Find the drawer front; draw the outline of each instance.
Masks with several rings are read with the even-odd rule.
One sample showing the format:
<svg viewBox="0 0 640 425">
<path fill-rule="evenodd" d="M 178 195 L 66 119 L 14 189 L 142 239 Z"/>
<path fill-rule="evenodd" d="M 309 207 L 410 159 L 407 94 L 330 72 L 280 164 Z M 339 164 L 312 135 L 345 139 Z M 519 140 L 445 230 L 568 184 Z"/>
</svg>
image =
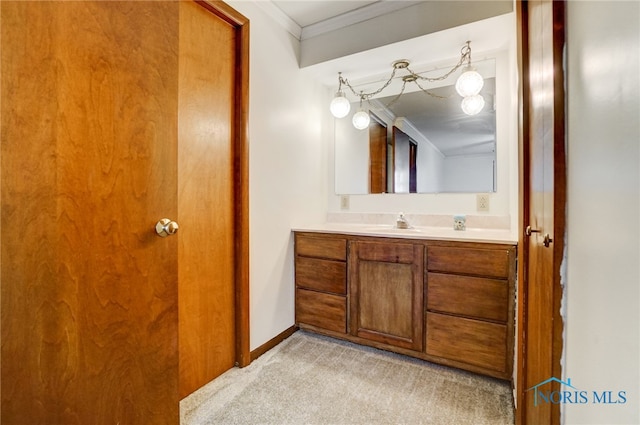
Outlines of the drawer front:
<svg viewBox="0 0 640 425">
<path fill-rule="evenodd" d="M 490 277 L 505 278 L 509 278 L 509 266 L 511 262 L 512 250 L 507 248 L 503 249 L 490 249 L 434 246 L 428 247 L 427 262 L 427 267 L 428 271 L 457 273 Z"/>
<path fill-rule="evenodd" d="M 325 329 L 343 333 L 346 333 L 346 297 L 342 296 L 317 292 L 300 288 L 296 289 L 296 323 L 301 323 L 316 326 Z"/>
<path fill-rule="evenodd" d="M 509 289 L 507 280 L 482 278 L 449 274 L 427 273 L 427 309 L 477 318 L 498 321 L 506 323 L 510 303 L 508 299 Z"/>
<path fill-rule="evenodd" d="M 357 256 L 359 260 L 411 264 L 417 261 L 422 262 L 422 247 L 418 245 L 397 243 L 363 242 L 357 242 Z M 417 260 L 416 255 L 419 257 Z"/>
<path fill-rule="evenodd" d="M 506 363 L 506 325 L 483 322 L 470 319 L 432 313 L 427 313 L 426 350 L 427 354 L 465 363 L 504 373 L 507 367 Z"/>
<path fill-rule="evenodd" d="M 320 236 L 296 235 L 296 254 L 302 256 L 346 261 L 347 243 L 346 238 L 332 238 Z"/>
<path fill-rule="evenodd" d="M 304 257 L 296 257 L 295 271 L 296 285 L 304 288 L 346 295 L 346 263 L 344 262 Z"/>
</svg>

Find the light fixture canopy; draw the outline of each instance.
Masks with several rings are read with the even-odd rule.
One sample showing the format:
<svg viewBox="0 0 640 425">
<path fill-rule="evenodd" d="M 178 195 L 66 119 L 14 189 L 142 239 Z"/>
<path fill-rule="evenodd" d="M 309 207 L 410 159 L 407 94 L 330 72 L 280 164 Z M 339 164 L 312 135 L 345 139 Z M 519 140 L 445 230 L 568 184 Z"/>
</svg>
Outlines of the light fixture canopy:
<svg viewBox="0 0 640 425">
<path fill-rule="evenodd" d="M 338 77 L 339 85 L 337 93 L 331 102 L 330 109 L 333 115 L 337 118 L 348 116 L 350 105 L 342 90 L 343 83 L 360 101 L 360 111 L 353 115 L 352 122 L 356 128 L 363 129 L 368 127 L 370 118 L 368 112 L 363 110 L 362 105 L 364 101 L 368 101 L 388 87 L 396 76 L 396 73 L 400 70 L 406 73 L 402 78 L 403 83 L 399 94 L 385 106 L 390 107 L 403 95 L 407 83 L 414 83 L 426 94 L 436 98 L 447 98 L 430 92 L 421 86 L 420 81 L 434 82 L 445 80 L 462 67 L 465 66 L 465 70 L 456 81 L 456 91 L 464 98 L 461 105 L 464 112 L 470 115 L 478 114 L 484 106 L 484 99 L 479 95 L 484 83 L 483 78 L 476 70 L 471 67 L 471 53 L 470 40 L 461 49 L 459 62 L 442 75 L 435 77 L 428 77 L 417 74 L 409 68 L 410 62 L 404 59 L 395 61 L 392 65 L 393 69 L 390 76 L 382 86 L 376 90 L 368 93 L 363 92 L 357 93 L 353 86 L 339 72 Z"/>
<path fill-rule="evenodd" d="M 481 95 L 477 94 L 476 95 L 464 97 L 461 103 L 461 107 L 465 114 L 472 116 L 478 114 L 484 107 L 485 103 L 484 99 Z"/>
</svg>

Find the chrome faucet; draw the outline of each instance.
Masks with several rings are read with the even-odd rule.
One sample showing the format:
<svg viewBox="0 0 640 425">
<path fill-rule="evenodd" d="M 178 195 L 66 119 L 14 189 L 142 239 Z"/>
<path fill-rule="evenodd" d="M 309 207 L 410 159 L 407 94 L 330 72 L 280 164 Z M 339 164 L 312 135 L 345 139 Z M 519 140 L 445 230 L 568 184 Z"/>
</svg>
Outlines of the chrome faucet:
<svg viewBox="0 0 640 425">
<path fill-rule="evenodd" d="M 408 229 L 411 227 L 407 219 L 405 218 L 404 213 L 400 212 L 397 219 L 396 224 L 396 228 L 401 229 Z"/>
</svg>

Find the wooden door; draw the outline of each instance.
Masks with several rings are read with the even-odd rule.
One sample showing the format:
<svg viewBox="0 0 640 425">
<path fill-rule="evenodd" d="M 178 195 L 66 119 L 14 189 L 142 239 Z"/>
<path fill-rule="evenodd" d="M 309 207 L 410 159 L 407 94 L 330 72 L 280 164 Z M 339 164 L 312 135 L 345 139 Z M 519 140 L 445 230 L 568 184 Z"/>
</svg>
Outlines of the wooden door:
<svg viewBox="0 0 640 425">
<path fill-rule="evenodd" d="M 177 52 L 178 4 L 171 2 L 1 2 L 1 155 L 2 403 L 2 425 L 69 424 L 178 424 L 177 238 L 159 238 L 153 229 L 158 218 L 176 218 L 176 158 L 178 57 Z"/>
<path fill-rule="evenodd" d="M 387 128 L 372 116 L 371 122 L 369 126 L 369 152 L 370 156 L 369 173 L 369 193 L 384 193 L 388 192 L 387 185 Z"/>
<path fill-rule="evenodd" d="M 180 32 L 178 150 L 178 215 L 181 228 L 179 234 L 179 304 L 180 398 L 184 397 L 232 367 L 236 360 L 235 262 L 234 247 L 236 221 L 234 215 L 234 138 L 237 30 L 203 6 L 193 2 L 180 2 Z"/>
<path fill-rule="evenodd" d="M 543 0 L 524 2 L 518 5 L 522 54 L 523 105 L 522 146 L 522 229 L 520 267 L 521 284 L 519 306 L 518 389 L 518 423 L 529 424 L 560 423 L 559 404 L 534 402 L 534 387 L 551 378 L 562 379 L 560 363 L 563 325 L 560 310 L 562 294 L 560 269 L 563 256 L 564 240 L 566 185 L 564 103 L 562 56 L 564 44 L 564 1 Z M 553 381 L 535 389 L 543 391 L 559 391 L 559 382 Z"/>
<path fill-rule="evenodd" d="M 418 147 L 417 143 L 410 139 L 409 152 L 409 193 L 417 193 L 417 157 Z"/>
<path fill-rule="evenodd" d="M 249 363 L 248 318 L 248 228 L 247 153 L 248 21 L 222 3 L 148 2 L 4 2 L 0 2 L 1 34 L 1 250 L 2 390 L 1 423 L 6 424 L 175 424 L 179 423 L 178 276 L 191 277 L 191 268 L 220 259 L 202 258 L 191 247 L 211 248 L 202 235 L 194 236 L 193 227 L 223 247 L 224 266 L 215 269 L 216 276 L 233 274 L 233 340 L 235 361 L 242 366 Z M 197 44 L 184 25 L 192 25 L 212 43 L 208 28 L 190 18 L 201 12 L 214 14 L 237 34 L 209 45 L 208 56 L 220 47 L 227 61 L 229 46 L 217 45 L 228 40 L 236 50 L 235 63 L 210 70 L 212 75 L 233 68 L 233 84 L 213 93 L 209 79 L 203 86 L 205 96 L 222 95 L 233 104 L 233 123 L 228 120 L 229 112 L 202 100 L 187 80 L 203 76 L 189 44 Z M 231 135 L 222 151 L 233 153 L 210 164 L 208 176 L 202 175 L 202 160 L 213 161 L 207 142 L 192 127 L 211 133 Z M 154 224 L 162 217 L 183 220 L 178 236 L 159 238 Z M 223 233 L 218 241 L 219 223 L 229 227 L 229 209 L 233 217 L 233 236 Z M 222 181 L 218 188 L 210 188 L 213 178 Z M 210 215 L 222 218 L 212 223 Z M 222 203 L 223 214 L 215 214 Z M 178 267 L 179 261 L 193 261 Z M 193 214 L 205 216 L 194 221 Z"/>
<path fill-rule="evenodd" d="M 351 244 L 349 256 L 350 272 L 350 331 L 352 335 L 395 346 L 421 351 L 423 346 L 423 278 L 424 246 L 404 243 L 364 242 L 355 242 Z"/>
<path fill-rule="evenodd" d="M 410 150 L 411 140 L 409 136 L 401 130 L 395 126 L 392 128 L 392 141 L 394 152 L 394 166 L 393 170 L 394 174 L 394 182 L 393 193 L 410 193 Z"/>
</svg>

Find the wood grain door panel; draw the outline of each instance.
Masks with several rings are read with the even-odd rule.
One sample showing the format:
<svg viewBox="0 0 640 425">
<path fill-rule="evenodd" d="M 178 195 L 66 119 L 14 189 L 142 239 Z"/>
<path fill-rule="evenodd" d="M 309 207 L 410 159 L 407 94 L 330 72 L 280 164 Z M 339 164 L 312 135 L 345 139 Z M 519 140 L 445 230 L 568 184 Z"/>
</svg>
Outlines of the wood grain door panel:
<svg viewBox="0 0 640 425">
<path fill-rule="evenodd" d="M 177 391 L 177 239 L 156 237 L 154 230 L 155 221 L 164 216 L 176 218 L 176 151 L 178 48 L 169 41 L 178 39 L 177 2 L 1 2 L 2 78 L 1 82 L 2 156 L 2 409 L 2 424 L 175 424 L 179 421 Z"/>
<path fill-rule="evenodd" d="M 369 168 L 369 193 L 384 193 L 388 192 L 387 183 L 387 128 L 378 121 L 377 119 L 373 118 L 369 126 L 369 151 L 370 155 Z"/>
<path fill-rule="evenodd" d="M 234 221 L 234 184 L 233 139 L 236 38 L 235 29 L 196 2 L 180 2 L 178 161 L 178 221 L 181 227 L 178 235 L 180 389 L 180 398 L 184 397 L 232 367 L 236 359 L 235 348 Z"/>
<path fill-rule="evenodd" d="M 351 244 L 350 253 L 350 330 L 352 335 L 400 347 L 416 350 L 423 350 L 423 257 L 424 249 L 422 245 L 405 244 L 401 243 L 367 242 L 360 241 Z"/>
<path fill-rule="evenodd" d="M 401 313 L 413 311 L 413 289 L 412 266 L 405 264 L 374 262 L 361 260 L 358 265 L 360 282 L 358 307 L 359 311 L 359 319 L 358 334 L 361 335 L 366 332 L 390 335 L 411 344 L 413 337 L 413 315 Z"/>
<path fill-rule="evenodd" d="M 0 75 L 1 305 L 1 422 L 6 425 L 69 424 L 179 424 L 178 279 L 215 269 L 206 282 L 233 275 L 246 284 L 248 271 L 247 175 L 246 126 L 248 31 L 245 18 L 221 3 L 187 2 L 0 2 L 1 71 Z M 220 320 L 221 328 L 239 330 L 243 340 L 229 342 L 238 347 L 240 365 L 248 362 L 248 315 L 234 311 Z M 205 138 L 178 144 L 178 132 L 195 126 L 237 141 L 214 152 Z M 214 297 L 248 306 L 247 286 L 212 291 Z M 235 28 L 243 37 L 211 40 L 208 26 L 213 15 L 226 28 Z M 155 234 L 155 222 L 164 217 L 178 221 L 181 227 L 177 236 L 161 238 Z M 221 91 L 198 93 L 188 79 L 201 77 Z M 209 47 L 205 54 L 185 58 L 187 46 L 197 48 L 196 38 Z M 199 59 L 218 66 L 198 75 L 191 63 Z M 200 13 L 207 9 L 207 25 L 186 20 L 187 13 Z M 221 67 L 234 76 L 234 90 L 220 83 Z M 223 99 L 224 108 L 214 108 L 201 98 L 214 95 Z M 242 51 L 242 60 L 225 65 L 230 50 Z M 178 251 L 190 256 L 190 263 L 178 269 Z M 212 316 L 201 304 L 193 307 L 193 315 Z M 214 52 L 220 47 L 227 56 L 213 62 Z M 233 109 L 235 121 L 230 125 L 228 109 Z M 233 226 L 234 236 L 219 230 Z M 195 33 L 185 34 L 185 25 L 190 25 Z M 229 324 L 239 317 L 237 328 Z M 194 243 L 203 251 L 190 249 Z M 178 192 L 183 196 L 179 209 Z"/>
<path fill-rule="evenodd" d="M 521 239 L 523 247 L 520 263 L 522 296 L 518 296 L 519 336 L 524 343 L 519 347 L 518 384 L 517 394 L 519 410 L 516 419 L 519 424 L 560 423 L 560 409 L 558 404 L 546 403 L 535 405 L 530 388 L 553 377 L 562 379 L 561 363 L 563 323 L 560 311 L 562 296 L 560 269 L 563 258 L 564 242 L 566 187 L 563 50 L 564 48 L 564 1 L 536 0 L 518 4 L 522 42 L 523 104 L 522 151 L 523 171 L 521 187 L 523 215 L 522 226 L 538 231 Z M 560 390 L 557 381 L 548 384 L 551 391 Z M 545 233 L 553 242 L 544 244 Z"/>
</svg>

